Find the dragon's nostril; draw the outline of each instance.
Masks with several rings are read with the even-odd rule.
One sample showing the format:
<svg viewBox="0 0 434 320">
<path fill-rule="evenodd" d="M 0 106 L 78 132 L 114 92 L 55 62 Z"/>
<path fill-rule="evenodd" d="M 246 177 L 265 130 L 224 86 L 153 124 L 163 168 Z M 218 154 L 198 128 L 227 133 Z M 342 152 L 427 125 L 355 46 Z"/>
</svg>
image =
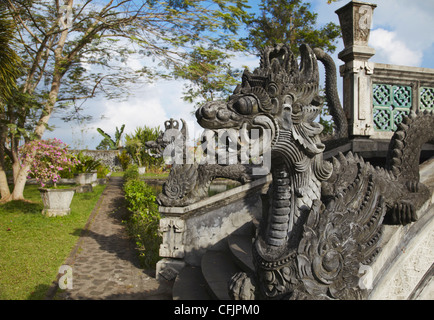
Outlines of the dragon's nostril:
<svg viewBox="0 0 434 320">
<path fill-rule="evenodd" d="M 217 117 L 221 120 L 224 121 L 228 121 L 230 118 L 231 113 L 226 109 L 222 109 L 217 113 Z"/>
<path fill-rule="evenodd" d="M 211 119 L 215 118 L 217 112 L 216 108 L 212 105 L 206 105 L 200 108 L 200 112 L 203 117 L 207 119 Z"/>
</svg>

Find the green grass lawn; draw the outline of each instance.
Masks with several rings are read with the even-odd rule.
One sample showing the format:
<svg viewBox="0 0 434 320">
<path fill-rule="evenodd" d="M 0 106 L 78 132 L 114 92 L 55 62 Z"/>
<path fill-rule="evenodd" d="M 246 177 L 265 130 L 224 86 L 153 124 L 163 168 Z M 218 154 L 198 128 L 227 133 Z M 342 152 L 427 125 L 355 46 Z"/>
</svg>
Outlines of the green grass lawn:
<svg viewBox="0 0 434 320">
<path fill-rule="evenodd" d="M 116 177 L 122 176 L 124 175 L 124 171 L 116 171 L 118 172 L 113 172 L 112 171 L 111 176 Z"/>
<path fill-rule="evenodd" d="M 143 175 L 142 175 L 144 179 L 164 179 L 168 177 L 169 176 L 169 172 L 159 173 L 153 173 L 149 172 L 151 173 L 146 173 Z"/>
<path fill-rule="evenodd" d="M 169 176 L 169 172 L 157 173 L 147 172 L 141 176 L 142 178 L 147 179 L 165 179 Z M 125 172 L 123 171 L 120 171 L 116 172 L 112 172 L 111 176 L 123 176 Z"/>
<path fill-rule="evenodd" d="M 43 299 L 48 289 L 58 273 L 58 269 L 62 265 L 76 243 L 83 229 L 105 186 L 95 186 L 92 193 L 76 193 L 72 201 L 70 215 L 59 217 L 46 217 L 41 214 L 43 207 L 37 185 L 28 185 L 25 189 L 24 196 L 31 202 L 15 201 L 0 205 L 0 299 L 14 300 Z"/>
</svg>

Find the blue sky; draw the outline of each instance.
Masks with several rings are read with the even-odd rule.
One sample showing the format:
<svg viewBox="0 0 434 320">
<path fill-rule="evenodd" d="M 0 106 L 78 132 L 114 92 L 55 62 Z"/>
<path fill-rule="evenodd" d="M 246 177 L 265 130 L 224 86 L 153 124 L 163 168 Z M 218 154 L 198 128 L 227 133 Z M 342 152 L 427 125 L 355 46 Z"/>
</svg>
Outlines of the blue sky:
<svg viewBox="0 0 434 320">
<path fill-rule="evenodd" d="M 51 118 L 49 124 L 57 127 L 53 132 L 46 132 L 43 138 L 57 137 L 74 148 L 85 148 L 94 149 L 103 138 L 95 129 L 99 127 L 114 137 L 115 128 L 125 124 L 125 133 L 133 133 L 136 128 L 144 125 L 162 128 L 164 121 L 170 118 L 178 119 L 182 118 L 186 120 L 190 131 L 190 136 L 197 136 L 200 130 L 192 113 L 194 107 L 182 100 L 183 81 L 161 81 L 156 83 L 137 87 L 127 101 L 122 102 L 110 100 L 97 99 L 87 102 L 86 112 L 93 115 L 93 120 L 88 123 L 79 124 L 75 123 L 64 123 L 56 116 Z M 434 0 L 372 0 L 378 5 L 374 12 L 373 24 L 371 32 L 370 44 L 376 51 L 376 55 L 370 59 L 374 62 L 429 68 L 434 68 Z M 339 25 L 338 18 L 335 11 L 349 2 L 349 0 L 343 0 L 335 2 L 329 5 L 326 0 L 311 0 L 312 10 L 318 13 L 318 24 L 322 25 L 331 21 Z M 253 69 L 260 63 L 256 57 L 239 57 L 233 58 L 233 65 L 237 67 L 246 65 Z M 336 56 L 343 48 L 343 43 L 340 39 L 337 44 L 337 51 L 332 55 L 337 66 L 344 64 Z M 136 59 L 131 59 L 130 64 L 139 66 L 142 62 Z M 251 0 L 250 3 L 253 8 L 261 1 Z M 341 86 L 340 78 L 338 85 Z"/>
</svg>

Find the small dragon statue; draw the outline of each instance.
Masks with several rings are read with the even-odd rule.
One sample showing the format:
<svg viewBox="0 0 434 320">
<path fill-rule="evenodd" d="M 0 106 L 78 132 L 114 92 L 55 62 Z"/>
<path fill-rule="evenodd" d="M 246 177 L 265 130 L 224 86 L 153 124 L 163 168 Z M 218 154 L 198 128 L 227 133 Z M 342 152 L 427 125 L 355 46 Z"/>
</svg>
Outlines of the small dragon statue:
<svg viewBox="0 0 434 320">
<path fill-rule="evenodd" d="M 324 144 L 321 140 L 322 127 L 316 120 L 321 111 L 323 100 L 319 93 L 319 83 L 318 60 L 324 63 L 327 77 L 326 93 L 335 124 L 335 139 L 347 138 L 347 123 L 336 90 L 336 71 L 332 59 L 320 49 L 312 49 L 305 44 L 300 47 L 301 61 L 297 60 L 287 45 L 278 45 L 264 49 L 259 67 L 252 72 L 245 70 L 242 81 L 228 101 L 216 101 L 207 103 L 197 110 L 196 117 L 202 127 L 214 130 L 233 127 L 242 133 L 257 127 L 271 134 L 269 149 L 263 152 L 271 152 L 271 171 L 273 179 L 267 194 L 262 196 L 263 216 L 253 242 L 254 274 L 238 273 L 233 276 L 229 288 L 231 296 L 235 299 L 365 299 L 369 291 L 361 284 L 361 267 L 371 265 L 378 253 L 383 223 L 408 224 L 417 219 L 416 212 L 429 196 L 429 191 L 419 180 L 419 156 L 422 145 L 434 138 L 434 116 L 432 112 L 412 113 L 404 119 L 391 141 L 386 166 L 382 168 L 375 167 L 350 152 L 346 155 L 341 154 L 330 161 L 323 160 Z"/>
<path fill-rule="evenodd" d="M 200 163 L 196 161 L 187 161 L 188 155 L 188 148 L 185 146 L 188 139 L 188 129 L 185 120 L 181 118 L 182 128 L 180 128 L 178 120 L 172 119 L 165 121 L 165 131 L 162 131 L 155 141 L 149 141 L 145 143 L 146 148 L 154 151 L 156 157 L 164 157 L 173 162 L 168 178 L 163 185 L 162 192 L 158 195 L 156 200 L 159 205 L 170 207 L 183 207 L 197 202 L 207 197 L 209 187 L 213 180 L 217 178 L 228 178 L 242 183 L 246 183 L 252 179 L 252 168 L 248 165 L 236 164 Z"/>
</svg>

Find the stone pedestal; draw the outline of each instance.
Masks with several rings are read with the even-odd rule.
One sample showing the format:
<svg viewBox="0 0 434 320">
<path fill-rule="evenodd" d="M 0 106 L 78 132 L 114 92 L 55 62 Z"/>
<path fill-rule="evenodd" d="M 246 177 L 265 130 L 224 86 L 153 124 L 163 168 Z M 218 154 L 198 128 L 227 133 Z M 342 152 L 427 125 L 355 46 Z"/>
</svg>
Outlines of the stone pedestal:
<svg viewBox="0 0 434 320">
<path fill-rule="evenodd" d="M 340 67 L 340 72 L 343 79 L 343 107 L 348 118 L 349 132 L 351 136 L 370 136 L 373 132 L 372 97 L 372 81 L 371 77 L 374 70 L 374 64 L 368 61 L 375 53 L 374 49 L 368 46 L 369 37 L 372 20 L 373 10 L 377 5 L 358 1 L 352 1 L 336 11 L 339 17 L 345 49 L 337 55 L 346 64 Z"/>
<path fill-rule="evenodd" d="M 85 185 L 89 184 L 93 186 L 95 186 L 97 183 L 97 173 L 95 172 L 91 172 L 89 173 L 81 173 L 77 174 L 76 179 L 76 183 L 80 185 Z"/>
<path fill-rule="evenodd" d="M 81 185 L 75 188 L 76 193 L 88 193 L 93 191 L 93 188 L 91 184 L 84 184 L 86 185 Z"/>
</svg>

